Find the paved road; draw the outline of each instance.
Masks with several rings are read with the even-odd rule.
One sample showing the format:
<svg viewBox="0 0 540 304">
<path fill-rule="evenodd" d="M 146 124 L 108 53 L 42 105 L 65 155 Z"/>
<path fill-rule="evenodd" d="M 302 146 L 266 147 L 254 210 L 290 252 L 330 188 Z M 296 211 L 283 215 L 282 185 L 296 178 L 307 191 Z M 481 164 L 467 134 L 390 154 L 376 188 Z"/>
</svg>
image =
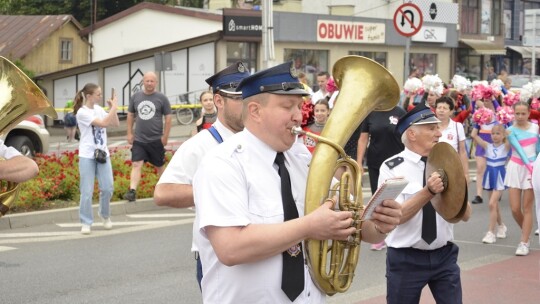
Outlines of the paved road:
<svg viewBox="0 0 540 304">
<path fill-rule="evenodd" d="M 191 235 L 192 211 L 154 208 L 145 210 L 113 214 L 115 228 L 111 231 L 103 231 L 98 224 L 90 237 L 80 235 L 77 217 L 66 220 L 58 220 L 51 224 L 4 230 L 0 230 L 0 283 L 3 287 L 2 303 L 184 303 L 200 303 L 200 294 L 193 278 L 194 264 L 189 250 Z M 455 225 L 455 241 L 460 247 L 459 263 L 461 267 L 464 292 L 464 303 L 538 303 L 540 296 L 540 249 L 538 237 L 531 236 L 531 255 L 517 258 L 514 253 L 519 240 L 519 229 L 512 218 L 506 193 L 500 202 L 503 220 L 509 228 L 508 237 L 492 245 L 481 244 L 481 240 L 485 233 L 488 221 L 488 204 L 473 205 L 473 216 L 469 222 Z M 355 278 L 349 292 L 328 298 L 328 303 L 385 303 L 385 252 L 370 251 L 367 245 L 363 244 Z M 145 203 L 129 204 L 120 201 L 115 208 L 132 209 Z M 435 303 L 429 291 L 425 290 L 421 303 Z M 110 145 L 122 145 L 123 136 L 111 136 Z M 364 185 L 364 200 L 369 199 L 369 189 Z M 470 184 L 469 197 L 473 195 L 474 184 Z M 178 137 L 179 143 L 186 137 Z M 145 204 L 152 207 L 151 200 Z"/>
<path fill-rule="evenodd" d="M 114 229 L 106 232 L 98 223 L 89 237 L 79 234 L 80 226 L 77 219 L 57 221 L 51 224 L 0 231 L 0 283 L 4 288 L 2 303 L 152 303 L 200 303 L 200 294 L 193 278 L 194 264 L 190 252 L 191 228 L 194 213 L 188 209 L 155 208 L 153 210 L 113 215 Z M 511 303 L 515 298 L 517 303 L 537 303 L 540 298 L 540 249 L 537 236 L 531 239 L 531 255 L 517 258 L 514 254 L 519 238 L 518 228 L 511 216 L 506 194 L 501 201 L 502 218 L 509 228 L 508 237 L 492 245 L 481 244 L 488 222 L 488 209 L 486 204 L 473 205 L 473 218 L 468 222 L 455 225 L 455 241 L 460 247 L 459 263 L 462 269 L 464 293 L 464 303 Z M 364 243 L 353 284 L 347 293 L 327 298 L 329 303 L 385 303 L 385 252 L 370 251 L 368 246 Z M 421 303 L 435 303 L 427 290 Z M 153 205 L 152 200 L 137 202 L 136 205 Z M 364 188 L 364 199 L 368 199 L 369 188 Z M 135 206 L 124 202 L 114 203 L 120 205 Z"/>
</svg>

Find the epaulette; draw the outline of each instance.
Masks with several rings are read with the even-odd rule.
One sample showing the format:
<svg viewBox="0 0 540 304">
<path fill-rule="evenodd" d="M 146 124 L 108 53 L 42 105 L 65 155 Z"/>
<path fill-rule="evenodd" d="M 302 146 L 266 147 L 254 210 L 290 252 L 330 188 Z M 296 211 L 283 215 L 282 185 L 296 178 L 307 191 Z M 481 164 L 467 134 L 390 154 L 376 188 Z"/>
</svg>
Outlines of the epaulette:
<svg viewBox="0 0 540 304">
<path fill-rule="evenodd" d="M 392 169 L 397 166 L 404 162 L 404 158 L 400 156 L 395 157 L 385 162 L 386 165 L 391 169 Z"/>
</svg>

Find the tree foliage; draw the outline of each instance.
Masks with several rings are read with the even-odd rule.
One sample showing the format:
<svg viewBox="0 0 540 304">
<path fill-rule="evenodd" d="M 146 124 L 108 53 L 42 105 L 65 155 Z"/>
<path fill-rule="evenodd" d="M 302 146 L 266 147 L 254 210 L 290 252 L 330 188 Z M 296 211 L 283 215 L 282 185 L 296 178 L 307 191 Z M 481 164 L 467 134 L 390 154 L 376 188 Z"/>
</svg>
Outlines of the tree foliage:
<svg viewBox="0 0 540 304">
<path fill-rule="evenodd" d="M 150 2 L 168 5 L 179 5 L 179 0 L 0 0 L 0 14 L 7 15 L 55 15 L 68 14 L 72 15 L 84 26 L 90 25 L 92 21 L 92 15 L 95 22 L 99 21 L 118 13 L 142 2 Z M 188 1 L 191 2 L 198 2 L 196 1 Z"/>
</svg>

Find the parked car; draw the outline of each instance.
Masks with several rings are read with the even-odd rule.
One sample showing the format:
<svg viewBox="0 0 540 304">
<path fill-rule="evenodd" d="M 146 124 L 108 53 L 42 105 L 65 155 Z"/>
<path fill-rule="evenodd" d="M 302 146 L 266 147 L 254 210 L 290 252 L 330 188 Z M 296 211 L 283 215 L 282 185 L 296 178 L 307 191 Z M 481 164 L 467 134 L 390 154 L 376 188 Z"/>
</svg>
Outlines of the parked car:
<svg viewBox="0 0 540 304">
<path fill-rule="evenodd" d="M 34 115 L 27 118 L 11 129 L 5 138 L 2 138 L 7 146 L 12 146 L 26 156 L 33 157 L 38 153 L 45 154 L 48 152 L 50 135 L 46 128 L 42 117 L 38 115 Z"/>
<path fill-rule="evenodd" d="M 531 79 L 531 75 L 519 74 L 514 74 L 512 75 L 508 75 L 507 77 L 511 79 L 512 83 L 511 84 L 511 88 L 514 89 L 520 89 L 529 82 L 531 82 L 535 80 L 540 80 L 540 76 L 532 76 L 532 78 Z"/>
</svg>

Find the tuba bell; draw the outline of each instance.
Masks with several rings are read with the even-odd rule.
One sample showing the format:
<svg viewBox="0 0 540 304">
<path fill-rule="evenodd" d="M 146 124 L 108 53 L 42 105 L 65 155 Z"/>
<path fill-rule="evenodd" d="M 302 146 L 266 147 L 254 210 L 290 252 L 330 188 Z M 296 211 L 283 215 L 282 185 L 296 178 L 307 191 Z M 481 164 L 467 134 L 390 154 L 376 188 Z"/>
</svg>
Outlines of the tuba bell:
<svg viewBox="0 0 540 304">
<path fill-rule="evenodd" d="M 326 124 L 320 136 L 305 132 L 298 128 L 294 129 L 294 133 L 303 134 L 318 140 L 312 159 L 308 176 L 306 192 L 305 214 L 309 214 L 319 207 L 326 200 L 334 200 L 334 193 L 337 193 L 338 206 L 340 210 L 354 212 L 353 217 L 357 230 L 361 231 L 362 222 L 360 220 L 364 209 L 363 205 L 361 175 L 359 166 L 355 160 L 348 156 L 342 148 L 355 130 L 371 111 L 388 111 L 395 107 L 399 100 L 399 87 L 393 76 L 381 65 L 374 61 L 364 57 L 356 56 L 347 56 L 338 60 L 333 67 L 333 77 L 339 89 L 339 94 Z M 325 241 L 306 239 L 305 244 L 307 259 L 311 274 L 319 288 L 329 295 L 348 290 L 352 282 L 359 257 L 361 234 L 357 232 L 346 241 L 329 240 Z M 336 186 L 331 187 L 332 180 L 335 172 L 341 166 L 347 169 Z"/>
<path fill-rule="evenodd" d="M 0 136 L 4 136 L 15 126 L 27 117 L 36 114 L 42 113 L 53 118 L 57 117 L 56 111 L 52 106 L 45 95 L 36 84 L 11 62 L 0 55 Z M 6 214 L 10 206 L 17 198 L 19 190 L 19 183 L 4 181 L 0 181 L 0 217 Z"/>
</svg>

